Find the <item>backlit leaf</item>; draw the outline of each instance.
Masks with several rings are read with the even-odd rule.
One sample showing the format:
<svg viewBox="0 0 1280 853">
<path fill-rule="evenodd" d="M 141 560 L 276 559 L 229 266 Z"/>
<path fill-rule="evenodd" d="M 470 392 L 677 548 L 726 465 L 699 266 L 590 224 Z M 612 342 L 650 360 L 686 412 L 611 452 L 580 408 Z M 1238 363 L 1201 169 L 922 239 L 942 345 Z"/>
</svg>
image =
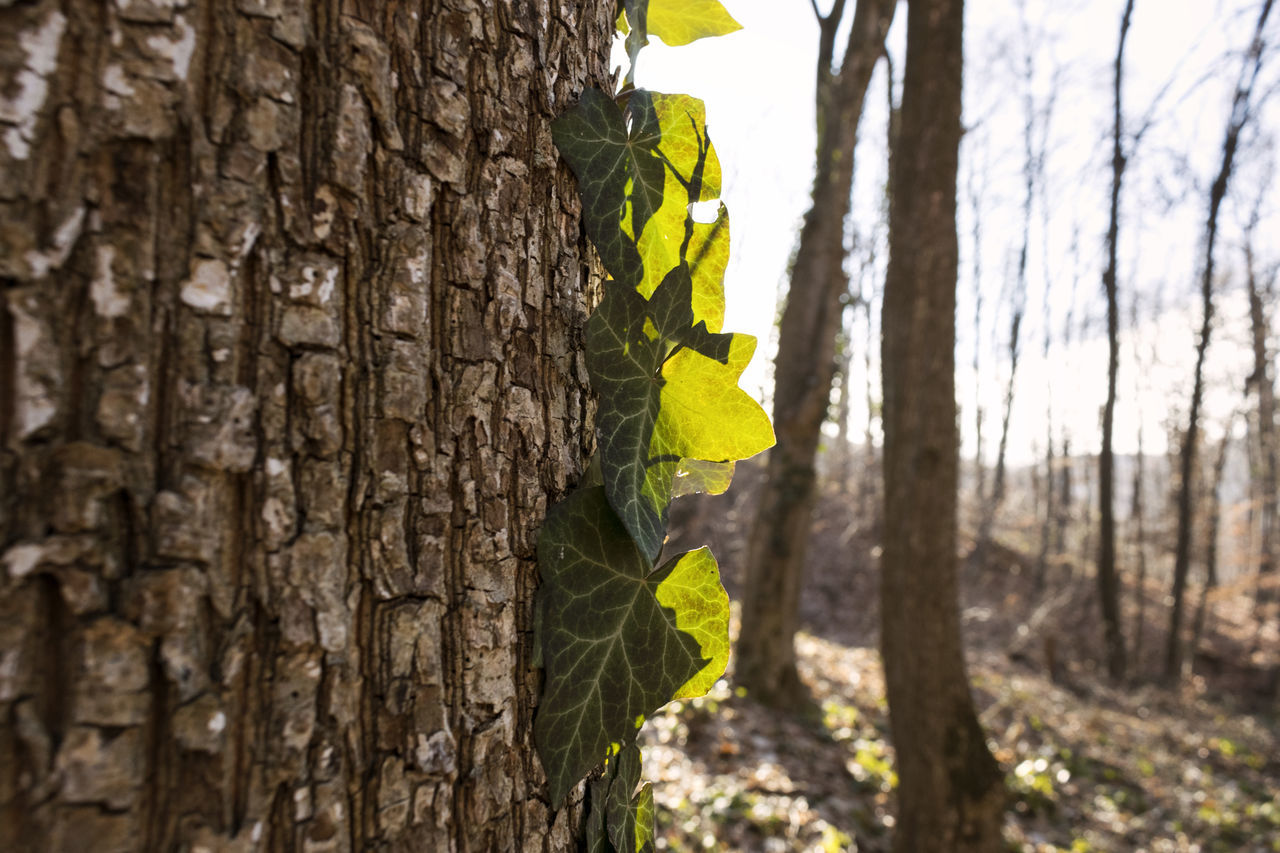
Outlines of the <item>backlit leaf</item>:
<svg viewBox="0 0 1280 853">
<path fill-rule="evenodd" d="M 661 404 L 650 454 L 674 454 L 695 459 L 721 461 L 747 458 L 773 445 L 774 435 L 767 415 L 757 401 L 738 386 L 738 379 L 753 355 L 756 345 L 754 336 L 733 334 L 727 364 L 687 348 L 674 353 L 662 366 L 662 376 L 666 380 L 661 390 Z"/>
<path fill-rule="evenodd" d="M 559 805 L 573 785 L 609 754 L 611 744 L 630 744 L 641 721 L 669 700 L 703 684 L 713 683 L 723 672 L 728 652 L 728 599 L 720 583 L 713 559 L 706 549 L 683 554 L 657 567 L 638 549 L 612 511 L 601 487 L 579 489 L 550 510 L 537 545 L 542 582 L 538 593 L 544 617 L 541 636 L 546 679 L 535 722 L 535 738 L 548 778 L 552 803 Z"/>
<path fill-rule="evenodd" d="M 646 782 L 633 799 L 635 842 L 636 850 L 640 853 L 648 853 L 655 849 L 654 820 L 654 801 L 652 785 Z"/>
<path fill-rule="evenodd" d="M 700 255 L 693 247 L 695 234 L 703 232 L 696 240 L 700 245 L 711 238 L 714 225 L 695 223 L 689 217 L 689 204 L 710 201 L 719 198 L 722 178 L 718 157 L 706 131 L 705 106 L 701 100 L 687 95 L 651 93 L 651 99 L 660 137 L 657 150 L 665 164 L 663 202 L 646 228 L 639 232 L 630 221 L 623 225 L 634 239 L 646 273 L 638 289 L 647 298 L 669 270 L 678 264 L 688 236 L 690 249 L 684 257 L 691 262 Z M 713 283 L 720 289 L 719 300 L 723 303 L 723 265 Z M 727 216 L 720 230 L 724 231 L 724 258 L 728 259 Z M 686 228 L 691 228 L 694 234 L 687 236 Z"/>
<path fill-rule="evenodd" d="M 649 34 L 659 37 L 667 44 L 673 46 L 685 45 L 701 38 L 724 35 L 741 29 L 741 25 L 731 17 L 719 0 L 649 0 L 647 27 Z M 634 20 L 634 12 L 629 8 L 628 13 Z"/>
<path fill-rule="evenodd" d="M 600 398 L 597 427 L 604 486 L 612 507 L 648 558 L 657 558 L 665 535 L 667 512 L 677 472 L 684 458 L 722 463 L 751 456 L 772 445 L 773 431 L 762 408 L 736 384 L 756 347 L 752 336 L 708 333 L 704 323 L 685 325 L 693 316 L 689 307 L 690 275 L 677 267 L 648 301 L 617 283 L 606 283 L 605 297 L 589 321 L 587 365 L 593 385 Z"/>
<path fill-rule="evenodd" d="M 672 498 L 696 494 L 706 494 L 717 495 L 722 494 L 730 487 L 735 467 L 735 462 L 710 462 L 685 458 L 681 460 L 674 476 L 672 491 Z"/>
</svg>

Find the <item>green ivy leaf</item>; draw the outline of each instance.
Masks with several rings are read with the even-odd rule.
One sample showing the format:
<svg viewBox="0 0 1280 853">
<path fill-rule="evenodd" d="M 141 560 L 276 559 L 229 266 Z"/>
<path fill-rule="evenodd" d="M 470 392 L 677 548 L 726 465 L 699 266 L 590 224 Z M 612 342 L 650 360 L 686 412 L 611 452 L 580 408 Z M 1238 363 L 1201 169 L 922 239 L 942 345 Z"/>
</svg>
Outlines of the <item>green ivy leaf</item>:
<svg viewBox="0 0 1280 853">
<path fill-rule="evenodd" d="M 641 777 L 641 750 L 634 742 L 622 748 L 619 754 L 608 760 L 614 769 L 606 803 L 606 822 L 609 838 L 615 851 L 619 853 L 637 853 L 637 814 L 633 807 L 633 795 Z"/>
<path fill-rule="evenodd" d="M 709 462 L 701 460 L 682 459 L 675 473 L 672 490 L 672 498 L 697 494 L 720 495 L 727 491 L 732 481 L 735 468 L 735 462 Z"/>
<path fill-rule="evenodd" d="M 711 223 L 694 223 L 689 247 L 686 254 L 692 275 L 692 307 L 695 320 L 704 322 L 710 332 L 720 332 L 723 327 L 725 309 L 724 278 L 730 252 L 730 237 L 728 213 L 724 205 L 720 203 L 716 220 Z"/>
<path fill-rule="evenodd" d="M 641 776 L 641 751 L 634 742 L 611 755 L 601 776 L 589 784 L 590 795 L 586 829 L 587 853 L 647 853 L 653 849 L 653 801 L 652 786 L 646 783 L 633 795 Z"/>
<path fill-rule="evenodd" d="M 643 232 L 647 223 L 662 206 L 666 169 L 656 150 L 661 137 L 657 114 L 648 93 L 639 90 L 631 95 L 626 116 L 614 100 L 595 88 L 584 90 L 579 104 L 552 122 L 552 135 L 558 149 L 579 180 L 585 227 L 606 269 L 617 279 L 636 287 L 643 279 L 643 265 L 632 235 Z M 621 228 L 624 219 L 631 225 L 628 233 Z"/>
<path fill-rule="evenodd" d="M 667 513 L 677 472 L 685 459 L 725 462 L 749 457 L 773 445 L 773 432 L 765 411 L 736 384 L 756 348 L 753 336 L 709 333 L 703 321 L 692 327 L 685 325 L 691 318 L 689 295 L 691 276 L 680 266 L 671 272 L 649 301 L 617 283 L 606 283 L 605 297 L 589 321 L 587 331 L 587 367 L 600 400 L 597 428 L 604 487 L 612 506 L 634 540 L 651 560 L 656 559 L 665 537 Z"/>
<path fill-rule="evenodd" d="M 647 304 L 634 290 L 618 283 L 606 282 L 604 298 L 587 323 L 587 365 L 593 387 L 600 399 L 596 425 L 604 488 L 616 513 L 648 559 L 656 559 L 665 537 L 665 502 L 645 498 L 643 491 L 649 465 L 649 449 L 660 406 L 659 371 L 662 341 L 651 339 L 644 328 L 647 317 Z"/>
<path fill-rule="evenodd" d="M 647 33 L 657 36 L 670 46 L 681 46 L 702 38 L 724 35 L 742 29 L 741 25 L 731 17 L 719 0 L 647 0 Z M 627 13 L 633 24 L 635 23 L 635 4 L 629 3 Z"/>
<path fill-rule="evenodd" d="M 551 801 L 558 805 L 576 782 L 608 755 L 611 744 L 631 743 L 642 720 L 668 701 L 706 688 L 722 675 L 728 654 L 728 597 L 720 583 L 714 559 L 706 548 L 676 557 L 657 568 L 633 542 L 610 507 L 601 487 L 577 490 L 550 510 L 539 539 L 540 605 L 543 609 L 542 640 L 546 679 L 535 722 L 535 739 L 548 777 Z"/>
<path fill-rule="evenodd" d="M 662 365 L 657 419 L 651 433 L 641 504 L 653 506 L 665 523 L 667 506 L 672 498 L 688 491 L 677 487 L 677 474 L 695 459 L 723 464 L 755 455 L 774 444 L 774 434 L 767 415 L 757 402 L 738 386 L 738 379 L 750 360 L 756 345 L 753 336 L 734 334 L 710 336 L 715 340 L 729 343 L 723 359 L 710 356 L 696 348 L 681 348 L 672 352 Z"/>
<path fill-rule="evenodd" d="M 658 419 L 650 452 L 654 455 L 672 454 L 693 459 L 723 461 L 749 458 L 774 444 L 774 434 L 768 417 L 757 401 L 738 386 L 738 381 L 755 351 L 756 338 L 743 334 L 733 334 L 729 342 L 729 353 L 723 362 L 690 347 L 672 353 L 662 367 L 663 385 Z"/>
<path fill-rule="evenodd" d="M 585 835 L 587 853 L 613 853 L 611 844 L 608 837 L 605 824 L 606 810 L 603 806 L 607 798 L 609 786 L 612 780 L 610 772 L 607 768 L 605 773 L 598 779 L 593 780 L 588 784 L 589 802 L 586 820 Z"/>
<path fill-rule="evenodd" d="M 632 801 L 632 809 L 634 813 L 635 846 L 638 853 L 648 853 L 655 849 L 654 820 L 654 801 L 652 785 L 646 782 Z"/>
<path fill-rule="evenodd" d="M 684 259 L 691 261 L 699 255 L 696 250 L 682 255 L 688 227 L 704 233 L 698 243 L 708 240 L 714 225 L 694 223 L 689 217 L 690 203 L 712 201 L 720 196 L 722 176 L 719 160 L 707 133 L 704 102 L 688 95 L 649 93 L 660 137 L 657 151 L 665 165 L 663 202 L 646 230 L 639 231 L 626 222 L 627 233 L 634 237 L 646 273 L 638 289 L 648 298 L 666 273 Z M 723 266 L 714 282 L 723 305 Z M 727 226 L 724 235 L 724 259 L 728 262 Z"/>
</svg>

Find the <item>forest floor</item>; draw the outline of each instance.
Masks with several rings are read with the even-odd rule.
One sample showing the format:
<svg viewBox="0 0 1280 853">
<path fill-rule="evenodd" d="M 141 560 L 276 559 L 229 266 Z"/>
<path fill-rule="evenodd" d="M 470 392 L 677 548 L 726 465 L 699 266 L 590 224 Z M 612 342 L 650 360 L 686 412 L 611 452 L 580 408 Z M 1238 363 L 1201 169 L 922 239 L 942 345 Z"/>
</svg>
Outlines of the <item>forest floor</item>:
<svg viewBox="0 0 1280 853">
<path fill-rule="evenodd" d="M 1142 647 L 1129 685 L 1113 686 L 1095 669 L 1101 645 L 1093 576 L 1067 558 L 1053 561 L 1041 594 L 1031 578 L 1037 557 L 1010 546 L 1020 533 L 1007 530 L 980 566 L 971 558 L 961 563 L 961 599 L 970 675 L 980 716 L 1006 777 L 1008 793 L 1005 834 L 1009 851 L 1244 853 L 1280 850 L 1280 639 L 1273 630 L 1260 632 L 1244 594 L 1223 594 L 1213 604 L 1194 667 L 1175 689 L 1155 684 L 1163 649 L 1163 589 L 1126 586 L 1127 641 L 1134 646 L 1139 600 L 1144 608 Z M 894 823 L 892 791 L 896 781 L 877 640 L 876 536 L 856 523 L 855 500 L 829 495 L 817 517 L 801 614 L 805 627 L 796 640 L 799 671 L 812 699 L 807 711 L 788 715 L 762 707 L 732 686 L 732 673 L 708 697 L 669 705 L 643 729 L 645 777 L 655 782 L 659 849 L 678 851 L 887 851 Z M 681 541 L 712 544 L 735 599 L 749 515 L 751 471 L 744 471 L 747 489 L 679 517 Z"/>
</svg>

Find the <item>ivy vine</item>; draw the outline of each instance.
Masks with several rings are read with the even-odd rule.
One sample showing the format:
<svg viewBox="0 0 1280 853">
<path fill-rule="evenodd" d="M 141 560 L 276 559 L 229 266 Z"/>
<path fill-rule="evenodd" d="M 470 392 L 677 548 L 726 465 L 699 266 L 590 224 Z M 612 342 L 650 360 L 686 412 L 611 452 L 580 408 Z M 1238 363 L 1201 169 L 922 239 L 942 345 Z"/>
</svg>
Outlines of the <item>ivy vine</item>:
<svg viewBox="0 0 1280 853">
<path fill-rule="evenodd" d="M 706 130 L 705 105 L 689 95 L 657 93 L 633 87 L 637 56 L 650 34 L 676 46 L 740 29 L 718 0 L 619 0 L 618 28 L 625 36 L 631 66 L 616 96 L 592 88 L 551 126 L 555 144 L 578 178 L 585 228 L 608 274 L 602 301 L 588 322 L 586 364 L 599 404 L 596 426 L 597 451 L 580 486 L 549 511 L 539 539 L 538 648 L 546 678 L 535 721 L 535 738 L 556 806 L 581 779 L 604 762 L 605 772 L 589 784 L 588 849 L 594 853 L 631 853 L 652 848 L 653 789 L 640 783 L 639 728 L 647 717 L 670 700 L 704 695 L 726 669 L 729 651 L 729 604 L 714 557 L 707 547 L 662 559 L 670 501 L 696 492 L 721 493 L 729 486 L 734 463 L 770 447 L 775 439 L 766 413 L 737 384 L 757 345 L 752 336 L 724 333 L 724 275 L 729 253 L 728 213 L 722 202 L 712 223 L 694 220 L 693 204 L 718 201 L 722 170 Z"/>
</svg>

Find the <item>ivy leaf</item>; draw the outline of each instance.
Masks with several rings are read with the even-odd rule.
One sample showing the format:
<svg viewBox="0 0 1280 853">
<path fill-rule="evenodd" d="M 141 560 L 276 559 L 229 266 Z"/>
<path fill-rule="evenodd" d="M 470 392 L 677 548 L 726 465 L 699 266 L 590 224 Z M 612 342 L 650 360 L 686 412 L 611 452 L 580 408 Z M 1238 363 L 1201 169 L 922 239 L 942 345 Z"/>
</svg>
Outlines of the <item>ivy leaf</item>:
<svg viewBox="0 0 1280 853">
<path fill-rule="evenodd" d="M 774 435 L 770 421 L 759 403 L 737 385 L 755 350 L 756 338 L 743 334 L 732 334 L 724 363 L 692 348 L 682 349 L 672 354 L 663 365 L 660 409 L 650 453 L 654 455 L 672 454 L 693 459 L 723 461 L 747 458 L 773 445 Z"/>
<path fill-rule="evenodd" d="M 586 820 L 585 836 L 587 853 L 613 853 L 606 830 L 605 822 L 606 814 L 605 804 L 612 777 L 610 770 L 606 769 L 605 773 L 598 779 L 593 780 L 588 784 L 589 802 Z"/>
<path fill-rule="evenodd" d="M 702 38 L 724 35 L 741 29 L 741 25 L 733 19 L 718 0 L 647 0 L 647 29 L 649 34 L 657 36 L 670 46 L 681 46 Z M 634 5 L 644 5 L 643 0 L 638 3 L 628 3 L 627 12 L 633 26 L 636 21 Z"/>
<path fill-rule="evenodd" d="M 635 842 L 637 853 L 648 853 L 655 849 L 654 820 L 654 801 L 652 785 L 646 782 L 632 800 L 632 807 L 635 817 Z"/>
<path fill-rule="evenodd" d="M 614 769 L 606 803 L 606 822 L 609 838 L 615 851 L 619 853 L 637 853 L 637 815 L 633 807 L 633 794 L 641 778 L 641 750 L 634 742 L 622 748 L 619 754 L 608 760 Z"/>
<path fill-rule="evenodd" d="M 575 783 L 607 756 L 611 744 L 631 743 L 642 720 L 671 699 L 705 691 L 723 672 L 728 656 L 728 597 L 720 583 L 714 559 L 706 548 L 678 556 L 657 568 L 635 544 L 610 507 L 601 486 L 578 490 L 550 510 L 540 535 L 538 553 L 542 584 L 538 592 L 543 610 L 542 639 L 546 679 L 535 722 L 534 736 L 548 777 L 552 803 L 559 804 Z"/>
<path fill-rule="evenodd" d="M 647 318 L 647 304 L 634 290 L 614 282 L 606 282 L 604 297 L 587 324 L 587 365 L 591 381 L 600 401 L 596 424 L 604 488 L 615 511 L 630 535 L 650 560 L 656 559 L 665 537 L 665 502 L 645 498 L 643 491 L 649 465 L 649 450 L 660 404 L 659 372 L 662 341 L 650 339 L 644 328 Z"/>
<path fill-rule="evenodd" d="M 709 234 L 712 226 L 692 222 L 689 216 L 689 204 L 710 201 L 719 198 L 722 180 L 721 165 L 706 130 L 705 104 L 700 99 L 681 94 L 649 93 L 660 137 L 657 151 L 665 165 L 663 202 L 646 231 L 628 230 L 634 237 L 646 273 L 638 289 L 648 298 L 666 273 L 681 261 L 696 258 L 696 251 L 682 254 L 686 241 L 687 227 Z M 725 232 L 724 256 L 727 262 L 728 243 Z M 714 284 L 720 286 L 723 275 L 723 269 Z"/>
<path fill-rule="evenodd" d="M 756 348 L 753 336 L 709 333 L 704 322 L 679 328 L 689 317 L 689 274 L 677 267 L 648 302 L 618 283 L 606 283 L 605 297 L 589 321 L 587 331 L 587 367 L 600 400 L 597 427 L 604 486 L 612 507 L 640 548 L 651 559 L 656 559 L 665 537 L 667 512 L 678 468 L 685 459 L 725 462 L 749 457 L 774 444 L 772 428 L 764 410 L 736 384 Z"/>
<path fill-rule="evenodd" d="M 735 462 L 712 462 L 683 458 L 674 475 L 672 498 L 696 494 L 705 494 L 716 495 L 723 494 L 730 486 L 735 468 Z"/>
<path fill-rule="evenodd" d="M 730 252 L 730 234 L 727 208 L 720 203 L 716 220 L 711 223 L 693 223 L 691 238 L 686 255 L 692 275 L 692 290 L 691 303 L 695 321 L 705 322 L 707 329 L 712 332 L 720 332 L 723 327 L 725 309 L 724 278 Z"/>
<path fill-rule="evenodd" d="M 609 757 L 604 774 L 589 784 L 590 796 L 586 832 L 588 853 L 647 853 L 653 849 L 653 804 L 652 785 L 646 784 L 633 796 L 641 774 L 641 751 L 634 742 Z"/>
<path fill-rule="evenodd" d="M 552 122 L 552 135 L 556 146 L 579 180 L 585 227 L 606 269 L 617 279 L 636 287 L 643 278 L 643 264 L 633 241 L 663 204 L 666 168 L 656 152 L 661 136 L 658 117 L 648 93 L 639 90 L 631 95 L 626 116 L 614 100 L 596 88 L 584 90 L 579 104 Z M 622 226 L 624 219 L 630 223 L 630 232 L 624 232 Z"/>
</svg>

